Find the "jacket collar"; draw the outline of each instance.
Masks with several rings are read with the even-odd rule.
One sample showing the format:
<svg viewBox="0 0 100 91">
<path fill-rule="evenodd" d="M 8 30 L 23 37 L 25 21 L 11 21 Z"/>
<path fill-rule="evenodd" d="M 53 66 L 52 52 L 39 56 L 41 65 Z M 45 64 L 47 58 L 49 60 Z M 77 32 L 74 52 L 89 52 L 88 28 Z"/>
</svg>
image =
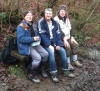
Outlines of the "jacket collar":
<svg viewBox="0 0 100 91">
<path fill-rule="evenodd" d="M 58 14 L 58 18 L 64 22 L 66 22 L 66 17 L 63 18 L 59 15 Z"/>
<path fill-rule="evenodd" d="M 22 23 L 24 26 L 22 27 L 26 30 L 27 30 L 31 27 L 29 26 L 33 26 L 33 22 L 32 21 L 32 25 L 30 25 L 25 21 L 27 20 L 23 20 Z"/>
<path fill-rule="evenodd" d="M 46 20 L 44 16 L 43 18 L 43 24 L 47 31 L 48 32 L 49 32 L 49 28 Z M 55 22 L 54 19 L 51 18 L 52 24 L 54 27 L 53 29 L 57 29 L 58 27 L 56 20 Z"/>
</svg>

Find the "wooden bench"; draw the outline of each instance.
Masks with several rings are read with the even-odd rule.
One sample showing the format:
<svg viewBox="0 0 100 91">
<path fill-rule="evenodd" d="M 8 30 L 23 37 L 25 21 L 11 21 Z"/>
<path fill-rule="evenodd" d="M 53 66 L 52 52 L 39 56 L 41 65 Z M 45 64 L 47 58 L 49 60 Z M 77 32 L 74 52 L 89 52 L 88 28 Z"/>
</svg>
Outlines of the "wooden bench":
<svg viewBox="0 0 100 91">
<path fill-rule="evenodd" d="M 15 50 L 11 52 L 11 56 L 15 57 L 16 59 L 20 61 L 24 61 L 26 58 L 26 56 L 22 55 L 19 54 L 17 50 Z M 85 48 L 81 48 L 78 50 L 78 54 L 79 54 L 86 57 L 87 56 L 88 57 L 89 56 L 88 51 L 88 50 L 83 49 Z"/>
<path fill-rule="evenodd" d="M 22 55 L 19 54 L 17 50 L 15 50 L 11 52 L 11 56 L 15 57 L 16 59 L 20 61 L 24 61 L 26 58 L 26 56 Z"/>
<path fill-rule="evenodd" d="M 91 56 L 89 52 L 89 49 L 87 48 L 82 47 L 78 49 L 78 54 L 84 57 L 91 58 Z M 15 50 L 11 52 L 11 56 L 15 57 L 17 60 L 21 61 L 25 61 L 26 57 L 27 56 L 21 55 L 19 54 L 17 50 Z M 57 54 L 56 56 L 58 56 Z M 95 56 L 95 55 L 94 54 L 94 56 Z"/>
</svg>

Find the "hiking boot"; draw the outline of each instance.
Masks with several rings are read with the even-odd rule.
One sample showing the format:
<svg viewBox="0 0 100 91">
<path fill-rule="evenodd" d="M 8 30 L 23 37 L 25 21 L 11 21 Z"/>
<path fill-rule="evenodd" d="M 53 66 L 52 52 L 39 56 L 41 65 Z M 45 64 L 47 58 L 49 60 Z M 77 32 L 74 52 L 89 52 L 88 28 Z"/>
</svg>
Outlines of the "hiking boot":
<svg viewBox="0 0 100 91">
<path fill-rule="evenodd" d="M 67 70 L 63 72 L 64 76 L 71 77 L 69 78 L 74 78 L 76 76 L 68 70 Z"/>
<path fill-rule="evenodd" d="M 74 67 L 69 63 L 68 64 L 68 68 L 70 71 L 74 71 Z"/>
<path fill-rule="evenodd" d="M 53 82 L 58 83 L 59 81 L 59 80 L 56 75 L 55 72 L 53 75 L 52 73 L 52 78 Z"/>
<path fill-rule="evenodd" d="M 45 70 L 44 72 L 42 69 L 41 75 L 45 78 L 49 77 L 48 76 Z"/>
<path fill-rule="evenodd" d="M 76 61 L 74 62 L 75 66 L 80 67 L 82 67 L 82 65 L 83 64 L 79 63 L 79 61 Z"/>
<path fill-rule="evenodd" d="M 29 79 L 35 83 L 40 83 L 40 81 L 37 76 L 32 74 L 28 74 L 28 79 Z"/>
</svg>

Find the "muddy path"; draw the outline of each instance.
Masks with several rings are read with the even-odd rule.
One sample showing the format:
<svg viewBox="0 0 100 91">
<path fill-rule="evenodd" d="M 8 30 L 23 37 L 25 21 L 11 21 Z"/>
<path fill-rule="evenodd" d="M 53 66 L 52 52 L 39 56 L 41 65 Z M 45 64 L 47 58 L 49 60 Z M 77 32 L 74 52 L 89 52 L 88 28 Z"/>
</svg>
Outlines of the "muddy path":
<svg viewBox="0 0 100 91">
<path fill-rule="evenodd" d="M 60 80 L 60 82 L 58 83 L 53 83 L 50 77 L 50 76 L 46 79 L 42 78 L 40 74 L 39 76 L 41 80 L 41 83 L 40 84 L 36 84 L 27 79 L 26 74 L 25 76 L 25 72 L 23 76 L 24 77 L 17 77 L 16 75 L 12 76 L 10 75 L 8 70 L 8 66 L 4 66 L 3 64 L 0 64 L 0 91 L 100 91 L 100 60 L 93 60 L 85 57 L 79 56 L 79 60 L 83 65 L 83 67 L 81 68 L 76 68 L 75 66 L 75 70 L 74 72 L 76 76 L 74 79 L 66 77 L 63 76 L 61 72 L 60 67 L 58 67 L 59 71 L 58 72 L 58 76 Z M 57 66 L 59 66 L 58 64 Z"/>
</svg>

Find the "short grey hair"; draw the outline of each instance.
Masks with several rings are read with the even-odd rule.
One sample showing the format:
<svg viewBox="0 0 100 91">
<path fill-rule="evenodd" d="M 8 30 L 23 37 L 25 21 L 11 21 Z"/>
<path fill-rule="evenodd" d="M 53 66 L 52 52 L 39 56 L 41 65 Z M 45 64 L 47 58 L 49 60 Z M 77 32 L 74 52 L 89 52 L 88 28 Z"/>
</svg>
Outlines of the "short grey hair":
<svg viewBox="0 0 100 91">
<path fill-rule="evenodd" d="M 45 14 L 47 12 L 51 12 L 52 14 L 52 9 L 50 8 L 46 8 L 45 10 Z"/>
</svg>

